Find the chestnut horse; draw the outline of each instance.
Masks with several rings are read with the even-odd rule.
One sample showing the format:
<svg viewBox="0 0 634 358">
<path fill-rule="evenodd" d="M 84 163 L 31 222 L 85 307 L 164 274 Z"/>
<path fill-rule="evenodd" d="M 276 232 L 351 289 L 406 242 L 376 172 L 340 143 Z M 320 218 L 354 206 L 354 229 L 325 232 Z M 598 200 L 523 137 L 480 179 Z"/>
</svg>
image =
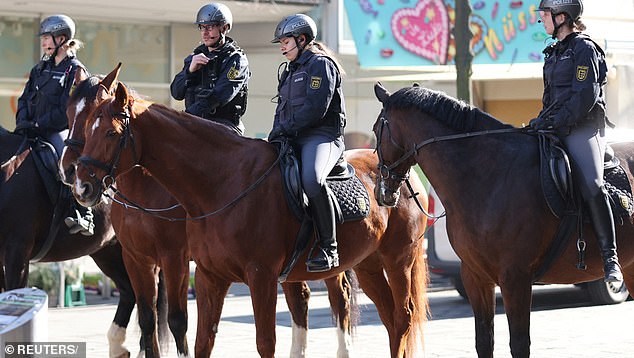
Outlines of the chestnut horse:
<svg viewBox="0 0 634 358">
<path fill-rule="evenodd" d="M 126 197 L 114 196 L 122 205 L 116 204 L 112 207 L 111 212 L 114 229 L 123 247 L 125 265 L 131 273 L 131 280 L 136 294 L 143 339 L 149 343 L 145 350 L 146 357 L 158 356 L 159 352 L 154 324 L 156 317 L 153 304 L 156 294 L 155 274 L 158 267 L 164 272 L 169 304 L 169 324 L 176 343 L 178 354 L 185 357 L 189 354 L 186 339 L 187 317 L 187 292 L 189 280 L 189 251 L 184 220 L 167 220 L 163 218 L 185 218 L 186 213 L 163 187 L 140 167 L 136 167 L 117 178 L 117 188 Z M 85 119 L 100 101 L 107 97 L 117 83 L 120 66 L 113 71 L 104 78 L 93 76 L 79 83 L 69 101 L 67 113 L 70 131 L 67 150 L 63 153 L 60 166 L 62 179 L 70 185 L 74 179 L 74 165 L 83 147 Z M 352 291 L 348 280 L 342 272 L 339 276 L 325 279 L 333 314 L 337 322 L 339 347 L 337 357 L 342 358 L 349 356 L 351 348 L 351 331 L 350 302 Z M 307 343 L 309 286 L 304 282 L 287 282 L 282 285 L 293 322 L 293 339 L 291 347 L 291 356 L 303 356 Z M 162 212 L 155 212 L 156 216 L 144 212 L 135 205 L 145 208 L 170 208 Z M 104 89 L 98 94 L 99 87 Z"/>
<path fill-rule="evenodd" d="M 493 357 L 493 325 L 495 310 L 495 285 L 500 287 L 509 326 L 512 357 L 529 357 L 530 345 L 529 331 L 532 284 L 558 228 L 558 219 L 552 215 L 542 194 L 540 179 L 538 139 L 527 132 L 502 123 L 480 110 L 441 93 L 419 87 L 403 88 L 392 95 L 378 83 L 375 88 L 376 97 L 383 103 L 383 109 L 374 126 L 374 131 L 377 136 L 377 150 L 385 176 L 393 179 L 385 183 L 387 195 L 414 163 L 419 164 L 435 189 L 446 210 L 448 236 L 452 246 L 462 261 L 461 276 L 475 316 L 476 348 L 479 357 Z M 575 268 L 578 261 L 576 240 L 570 239 L 564 251 L 538 281 L 545 283 L 579 283 L 603 278 L 603 266 L 596 241 L 592 238 L 588 239 L 586 258 L 588 269 L 584 271 Z M 634 226 L 626 219 L 624 225 L 617 226 L 618 250 L 627 289 L 634 293 Z M 632 160 L 634 153 L 634 142 L 612 145 L 632 185 L 634 183 Z M 584 227 L 582 232 L 591 233 L 590 227 Z M 393 204 L 394 200 L 386 198 L 385 202 Z"/>
<path fill-rule="evenodd" d="M 285 202 L 280 173 L 277 169 L 278 155 L 273 146 L 263 140 L 240 137 L 224 126 L 130 96 L 125 85 L 118 83 L 114 98 L 103 100 L 86 121 L 85 136 L 86 142 L 76 170 L 74 194 L 83 205 L 94 205 L 99 202 L 105 183 L 136 165 L 142 165 L 182 204 L 191 220 L 187 221 L 187 232 L 192 256 L 197 265 L 196 277 L 198 320 L 195 352 L 197 357 L 209 357 L 214 344 L 224 298 L 232 282 L 245 282 L 250 288 L 256 326 L 257 349 L 261 357 L 273 357 L 275 348 L 275 311 L 277 278 L 292 251 L 299 225 Z M 418 356 L 422 340 L 422 324 L 426 319 L 427 308 L 426 291 L 427 274 L 421 237 L 425 222 L 417 210 L 414 200 L 403 200 L 395 209 L 371 205 L 369 216 L 363 220 L 344 223 L 337 228 L 341 266 L 329 272 L 308 273 L 302 265 L 297 265 L 287 278 L 290 282 L 325 279 L 354 266 L 362 288 L 375 303 L 388 332 L 392 357 Z M 346 159 L 355 166 L 357 173 L 374 202 L 374 182 L 378 177 L 376 156 L 370 150 L 348 151 Z M 393 217 L 398 224 L 387 223 Z"/>
<path fill-rule="evenodd" d="M 117 333 L 128 325 L 135 303 L 135 298 L 128 274 L 123 263 L 121 247 L 116 238 L 110 222 L 109 205 L 101 204 L 94 209 L 95 232 L 93 236 L 88 237 L 78 234 L 71 235 L 63 222 L 59 223 L 59 227 L 49 246 L 47 242 L 54 214 L 54 207 L 49 198 L 44 183 L 40 178 L 32 153 L 24 137 L 10 133 L 0 127 L 0 160 L 2 164 L 0 172 L 0 259 L 2 263 L 0 270 L 4 279 L 1 281 L 2 290 L 10 290 L 26 286 L 29 269 L 29 261 L 34 259 L 40 262 L 52 262 L 68 260 L 90 255 L 101 270 L 114 281 L 120 293 L 119 300 L 115 316 L 108 334 L 111 357 L 128 356 L 129 352 L 122 346 L 123 338 Z"/>
</svg>

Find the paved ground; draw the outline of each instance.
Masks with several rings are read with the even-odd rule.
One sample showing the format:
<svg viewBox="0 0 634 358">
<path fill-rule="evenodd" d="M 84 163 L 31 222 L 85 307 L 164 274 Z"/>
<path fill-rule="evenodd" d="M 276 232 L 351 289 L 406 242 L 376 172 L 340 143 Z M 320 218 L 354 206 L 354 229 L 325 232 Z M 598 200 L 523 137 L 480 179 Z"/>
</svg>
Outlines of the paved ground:
<svg viewBox="0 0 634 358">
<path fill-rule="evenodd" d="M 634 301 L 612 306 L 590 306 L 583 290 L 571 286 L 544 287 L 535 288 L 531 328 L 533 357 L 573 357 L 577 358 L 618 357 L 634 357 Z M 425 326 L 425 341 L 426 357 L 475 357 L 473 319 L 469 305 L 452 290 L 431 292 L 429 296 L 433 319 Z M 88 357 L 107 357 L 107 344 L 105 335 L 114 314 L 114 305 L 109 301 L 105 304 L 82 307 L 49 310 L 49 341 L 87 341 Z M 218 336 L 212 357 L 257 357 L 251 302 L 243 286 L 237 284 L 226 299 Z M 324 291 L 313 292 L 310 305 L 309 357 L 335 357 L 336 340 L 330 317 L 327 299 Z M 389 357 L 386 332 L 379 320 L 374 305 L 363 295 L 360 300 L 361 317 L 355 338 L 355 352 L 357 357 Z M 277 331 L 277 357 L 287 357 L 290 347 L 290 318 L 282 295 L 278 298 Z M 507 320 L 501 308 L 495 318 L 496 344 L 495 357 L 509 357 Z M 196 318 L 196 303 L 191 299 L 189 306 L 189 337 L 190 347 L 193 352 Z M 138 338 L 138 329 L 128 331 L 127 347 L 136 354 Z M 175 348 L 171 345 L 167 357 L 175 357 Z M 611 321 L 613 336 L 608 338 L 607 327 Z"/>
</svg>

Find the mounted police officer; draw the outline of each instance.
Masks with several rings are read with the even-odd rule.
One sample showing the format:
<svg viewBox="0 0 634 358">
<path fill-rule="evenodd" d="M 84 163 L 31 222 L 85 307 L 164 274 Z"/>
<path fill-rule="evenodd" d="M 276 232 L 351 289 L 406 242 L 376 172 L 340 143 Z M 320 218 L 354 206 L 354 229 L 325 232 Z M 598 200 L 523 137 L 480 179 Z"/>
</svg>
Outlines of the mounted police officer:
<svg viewBox="0 0 634 358">
<path fill-rule="evenodd" d="M 570 155 L 581 196 L 588 210 L 593 228 L 598 241 L 604 264 L 605 282 L 616 282 L 622 280 L 622 275 L 616 252 L 616 241 L 613 215 L 603 183 L 603 159 L 606 146 L 605 133 L 606 124 L 611 125 L 606 116 L 604 87 L 606 83 L 607 67 L 603 50 L 585 34 L 581 33 L 586 27 L 580 20 L 583 10 L 582 0 L 541 0 L 539 7 L 540 17 L 546 31 L 556 42 L 545 49 L 543 107 L 539 116 L 531 121 L 530 126 L 536 129 L 554 129 Z"/>
<path fill-rule="evenodd" d="M 314 256 L 307 261 L 307 271 L 312 272 L 327 271 L 339 265 L 335 228 L 335 211 L 326 189 L 326 177 L 336 164 L 345 149 L 343 137 L 345 122 L 345 106 L 342 86 L 342 69 L 330 50 L 315 40 L 317 28 L 312 18 L 302 14 L 295 14 L 285 18 L 277 25 L 272 43 L 280 43 L 281 53 L 291 62 L 280 65 L 285 67 L 280 76 L 278 87 L 278 101 L 272 130 L 269 136 L 269 142 L 285 136 L 291 143 L 301 159 L 301 178 L 304 190 L 308 196 L 310 211 L 315 225 L 320 248 Z"/>
<path fill-rule="evenodd" d="M 18 107 L 16 115 L 16 133 L 22 133 L 30 136 L 44 138 L 54 146 L 57 156 L 61 155 L 68 132 L 68 121 L 66 115 L 66 107 L 77 70 L 87 75 L 85 67 L 75 56 L 82 43 L 74 38 L 75 32 L 75 23 L 71 18 L 65 15 L 55 15 L 45 18 L 40 24 L 39 36 L 43 54 L 41 61 L 32 68 L 23 92 L 18 101 Z M 79 233 L 88 236 L 93 235 L 94 226 L 91 209 L 76 204 L 76 216 L 67 217 L 65 222 L 69 227 L 70 234 Z"/>
<path fill-rule="evenodd" d="M 232 29 L 233 17 L 230 10 L 226 5 L 218 3 L 210 3 L 201 7 L 197 14 L 196 21 L 201 34 L 202 43 L 184 60 L 184 67 L 175 77 L 170 86 L 172 96 L 178 100 L 185 99 L 186 112 L 203 118 L 225 124 L 242 135 L 244 131 L 244 126 L 241 119 L 246 110 L 247 100 L 247 85 L 251 74 L 249 68 L 247 58 L 243 51 L 232 38 L 226 35 Z"/>
</svg>

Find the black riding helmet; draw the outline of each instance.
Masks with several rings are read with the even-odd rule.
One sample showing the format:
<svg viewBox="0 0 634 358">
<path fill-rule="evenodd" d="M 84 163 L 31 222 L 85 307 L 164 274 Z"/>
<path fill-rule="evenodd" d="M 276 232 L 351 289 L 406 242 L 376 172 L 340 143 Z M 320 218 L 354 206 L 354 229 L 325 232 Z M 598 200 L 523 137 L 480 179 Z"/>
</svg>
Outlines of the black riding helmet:
<svg viewBox="0 0 634 358">
<path fill-rule="evenodd" d="M 315 21 L 307 15 L 301 14 L 295 14 L 286 17 L 279 22 L 274 33 L 274 38 L 270 41 L 273 43 L 279 43 L 281 38 L 290 37 L 296 38 L 304 33 L 309 44 L 314 38 L 315 40 L 317 33 L 317 27 Z"/>
<path fill-rule="evenodd" d="M 567 19 L 572 26 L 572 23 L 580 18 L 583 12 L 583 4 L 581 0 L 542 0 L 540 2 L 538 10 L 543 11 L 550 11 L 553 23 L 554 27 L 555 26 L 552 37 L 555 38 L 557 33 L 559 29 L 565 22 L 561 24 L 557 25 L 555 21 L 555 17 L 560 14 L 563 13 L 567 15 Z"/>
<path fill-rule="evenodd" d="M 73 20 L 69 17 L 62 14 L 57 15 L 53 15 L 46 18 L 41 22 L 40 26 L 40 30 L 38 36 L 49 34 L 53 37 L 53 42 L 55 46 L 55 51 L 53 55 L 54 57 L 56 55 L 58 50 L 64 43 L 57 43 L 56 36 L 65 36 L 65 42 L 69 41 L 74 37 L 75 33 L 75 24 Z"/>
<path fill-rule="evenodd" d="M 196 20 L 196 24 L 200 25 L 221 24 L 229 24 L 229 31 L 232 26 L 233 18 L 232 14 L 230 10 L 226 5 L 218 3 L 210 3 L 205 5 L 200 8 L 197 14 Z"/>
</svg>

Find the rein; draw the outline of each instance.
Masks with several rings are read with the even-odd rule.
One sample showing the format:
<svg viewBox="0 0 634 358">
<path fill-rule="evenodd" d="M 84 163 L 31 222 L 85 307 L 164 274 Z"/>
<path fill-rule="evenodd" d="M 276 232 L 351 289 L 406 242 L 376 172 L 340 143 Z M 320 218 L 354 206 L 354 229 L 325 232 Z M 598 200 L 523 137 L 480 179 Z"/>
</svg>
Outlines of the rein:
<svg viewBox="0 0 634 358">
<path fill-rule="evenodd" d="M 385 115 L 385 109 L 382 109 L 379 120 L 381 124 L 378 128 L 377 133 L 377 142 L 375 150 L 379 159 L 378 168 L 381 174 L 381 179 L 392 179 L 401 182 L 405 181 L 412 197 L 423 214 L 428 218 L 437 220 L 445 216 L 445 212 L 437 216 L 431 214 L 426 211 L 420 203 L 417 198 L 418 193 L 415 193 L 409 181 L 409 173 L 399 174 L 394 172 L 395 169 L 413 156 L 418 155 L 418 151 L 425 146 L 438 142 L 468 138 L 486 135 L 505 133 L 525 133 L 528 129 L 520 128 L 507 128 L 455 134 L 430 138 L 414 145 L 414 147 L 408 151 L 397 143 L 394 139 L 392 135 L 388 120 Z M 405 152 L 402 156 L 390 165 L 385 164 L 381 150 L 381 146 L 383 135 L 383 127 L 387 128 L 387 133 L 390 143 L 398 149 Z"/>
<path fill-rule="evenodd" d="M 276 159 L 268 169 L 253 183 L 240 194 L 217 210 L 194 217 L 177 218 L 164 216 L 156 213 L 172 210 L 181 204 L 174 205 L 168 208 L 158 209 L 148 209 L 136 203 L 123 194 L 115 187 L 116 181 L 115 176 L 115 172 L 119 164 L 121 154 L 126 147 L 129 141 L 132 147 L 134 166 L 140 166 L 137 159 L 134 139 L 129 125 L 130 119 L 129 111 L 111 114 L 112 118 L 121 117 L 123 120 L 123 131 L 116 154 L 112 161 L 108 164 L 87 156 L 81 156 L 77 161 L 89 170 L 89 176 L 96 179 L 96 174 L 87 167 L 91 166 L 95 166 L 109 173 L 101 179 L 102 188 L 103 190 L 102 195 L 127 208 L 131 208 L 139 210 L 149 215 L 172 222 L 177 221 L 200 220 L 220 213 L 235 204 L 259 186 L 269 175 L 279 162 L 282 156 L 281 152 Z M 120 201 L 106 192 L 111 189 L 115 194 L 121 197 L 124 201 Z M 81 140 L 74 144 L 82 143 Z"/>
</svg>

